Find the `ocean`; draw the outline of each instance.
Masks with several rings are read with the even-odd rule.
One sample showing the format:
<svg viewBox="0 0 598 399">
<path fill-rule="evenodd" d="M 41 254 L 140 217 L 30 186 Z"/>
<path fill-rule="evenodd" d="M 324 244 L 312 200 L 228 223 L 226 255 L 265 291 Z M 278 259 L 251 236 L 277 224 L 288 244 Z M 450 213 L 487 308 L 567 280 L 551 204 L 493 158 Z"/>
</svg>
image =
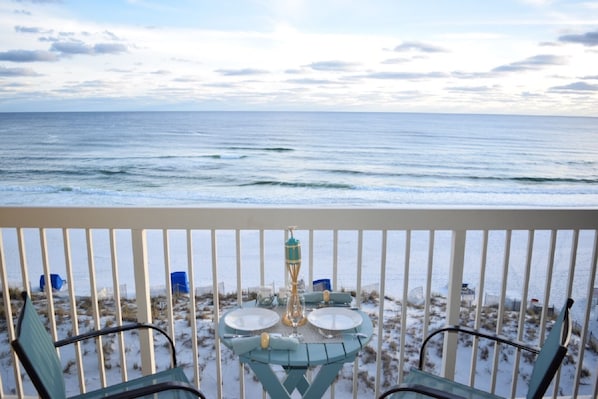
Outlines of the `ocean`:
<svg viewBox="0 0 598 399">
<path fill-rule="evenodd" d="M 598 118 L 386 113 L 237 112 L 101 112 L 95 113 L 0 113 L 0 205 L 25 206 L 235 206 L 392 207 L 598 207 Z M 106 296 L 113 287 L 108 232 L 96 231 L 93 235 L 95 282 L 92 287 L 87 260 L 86 234 L 79 228 L 69 232 L 74 270 L 67 284 L 79 295 L 88 295 L 94 289 Z M 527 255 L 527 231 L 513 231 L 506 295 L 511 299 L 521 298 L 523 282 L 529 285 L 528 297 L 544 298 L 544 272 L 549 262 L 550 231 L 540 231 L 534 236 L 533 279 L 524 282 L 523 266 Z M 429 277 L 434 292 L 446 293 L 451 232 L 435 232 L 435 266 L 430 277 L 426 268 L 411 267 L 408 289 L 421 289 Z M 573 290 L 577 320 L 584 318 L 588 272 L 593 254 L 594 234 L 581 232 Z M 219 253 L 218 280 L 226 294 L 236 290 L 235 232 L 223 231 L 218 234 Z M 572 243 L 569 231 L 558 237 L 549 303 L 560 303 L 568 280 L 570 258 L 560 246 Z M 489 232 L 488 247 L 494 257 L 488 261 L 483 294 L 499 294 L 502 282 L 501 255 L 505 240 L 502 232 Z M 377 233 L 364 232 L 362 286 L 378 286 L 380 264 L 375 255 L 381 246 Z M 8 281 L 16 287 L 23 281 L 17 231 L 9 228 L 2 232 Z M 149 231 L 150 284 L 154 292 L 165 290 L 161 231 Z M 38 290 L 37 280 L 44 270 L 38 229 L 25 229 L 27 267 L 32 290 Z M 125 248 L 118 261 L 121 296 L 133 297 L 135 285 L 127 231 L 117 233 L 118 248 Z M 261 285 L 255 266 L 259 249 L 257 231 L 244 233 L 243 288 Z M 390 251 L 385 277 L 387 297 L 400 299 L 405 282 L 400 249 Z M 47 234 L 51 271 L 66 278 L 62 231 L 50 228 Z M 332 253 L 327 244 L 331 237 L 325 233 L 315 237 L 316 278 L 331 277 Z M 193 286 L 201 288 L 213 286 L 212 268 L 200 250 L 211 239 L 198 240 L 195 257 Z M 171 232 L 169 244 L 173 270 L 185 270 L 187 252 L 185 232 Z M 414 232 L 410 252 L 413 265 L 427 265 L 428 247 L 427 232 Z M 356 267 L 349 249 L 348 262 L 337 270 L 338 287 L 351 289 L 356 283 Z M 212 348 L 200 361 L 208 363 L 202 370 L 202 389 L 216 391 Z M 275 258 L 267 258 L 267 284 L 284 284 L 283 265 Z M 480 258 L 471 254 L 466 260 L 465 275 L 473 288 L 479 280 Z M 341 252 L 355 241 L 355 232 L 339 232 Z M 480 252 L 481 231 L 468 238 L 468 250 Z M 337 385 L 337 397 L 348 397 L 351 387 L 346 378 Z M 1 377 L 7 386 L 14 386 L 11 367 L 1 367 Z M 224 373 L 237 373 L 238 363 L 224 361 Z M 389 232 L 389 242 L 403 243 L 403 232 Z M 584 366 L 594 370 L 595 358 L 586 356 Z M 259 395 L 261 386 L 248 382 L 252 395 Z M 597 331 L 594 312 L 590 331 Z M 282 235 L 276 245 L 282 250 Z"/>
<path fill-rule="evenodd" d="M 528 116 L 394 113 L 266 112 L 92 112 L 88 113 L 0 113 L 0 204 L 23 206 L 208 206 L 423 207 L 596 207 L 598 203 L 598 118 Z"/>
</svg>

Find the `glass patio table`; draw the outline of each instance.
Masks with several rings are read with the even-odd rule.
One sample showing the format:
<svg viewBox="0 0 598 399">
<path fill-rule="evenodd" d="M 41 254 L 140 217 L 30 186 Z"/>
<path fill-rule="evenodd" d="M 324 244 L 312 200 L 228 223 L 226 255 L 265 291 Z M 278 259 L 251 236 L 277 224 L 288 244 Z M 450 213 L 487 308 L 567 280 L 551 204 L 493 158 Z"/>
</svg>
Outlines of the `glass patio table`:
<svg viewBox="0 0 598 399">
<path fill-rule="evenodd" d="M 345 363 L 353 362 L 359 352 L 371 339 L 373 332 L 373 326 L 369 317 L 362 311 L 351 308 L 350 310 L 361 317 L 361 323 L 356 327 L 336 332 L 332 338 L 327 338 L 316 329 L 310 322 L 299 328 L 304 337 L 298 345 L 291 349 L 263 349 L 259 344 L 250 350 L 238 354 L 240 362 L 248 365 L 255 374 L 271 398 L 289 398 L 296 388 L 304 398 L 309 399 L 321 398 L 334 381 L 340 370 Z M 233 340 L 239 335 L 247 334 L 248 332 L 232 328 L 225 322 L 225 318 L 234 310 L 224 313 L 219 322 L 219 336 L 224 345 L 234 350 Z M 279 320 L 275 325 L 265 330 L 273 337 L 279 334 L 287 337 L 292 330 Z M 281 366 L 286 373 L 280 380 L 272 366 Z M 307 375 L 307 370 L 316 366 L 320 366 L 316 373 L 310 381 Z M 277 313 L 282 314 L 282 309 L 274 309 Z M 259 332 L 252 332 L 256 340 Z"/>
</svg>

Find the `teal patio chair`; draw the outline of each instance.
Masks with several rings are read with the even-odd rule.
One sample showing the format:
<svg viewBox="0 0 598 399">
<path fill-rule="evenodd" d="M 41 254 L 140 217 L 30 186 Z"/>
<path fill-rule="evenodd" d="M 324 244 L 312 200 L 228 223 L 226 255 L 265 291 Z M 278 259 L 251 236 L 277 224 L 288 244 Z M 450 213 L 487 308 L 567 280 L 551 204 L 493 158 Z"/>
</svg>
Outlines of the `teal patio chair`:
<svg viewBox="0 0 598 399">
<path fill-rule="evenodd" d="M 498 396 L 423 371 L 423 366 L 425 358 L 425 346 L 433 336 L 444 332 L 469 334 L 488 339 L 533 353 L 537 355 L 529 383 L 529 388 L 526 399 L 537 399 L 542 398 L 560 366 L 567 351 L 567 347 L 570 339 L 572 322 L 569 315 L 569 311 L 574 301 L 569 297 L 558 316 L 540 350 L 517 341 L 511 341 L 503 337 L 460 326 L 448 326 L 432 332 L 423 342 L 420 353 L 419 365 L 417 369 L 413 368 L 402 383 L 389 389 L 381 395 L 380 399 L 391 397 L 395 399 L 430 397 L 442 399 L 504 399 Z"/>
<path fill-rule="evenodd" d="M 170 398 L 188 399 L 197 397 L 205 399 L 204 394 L 188 381 L 182 369 L 176 366 L 176 356 L 172 339 L 161 329 L 150 324 L 135 323 L 93 331 L 59 341 L 53 342 L 36 311 L 27 293 L 22 293 L 24 304 L 18 319 L 16 333 L 16 338 L 11 344 L 29 376 L 39 395 L 43 399 L 67 399 L 61 363 L 56 348 L 83 340 L 117 332 L 139 329 L 147 329 L 154 330 L 166 336 L 170 343 L 172 356 L 172 368 L 150 375 L 71 397 L 68 399 L 87 399 L 104 398 L 121 399 L 147 397 L 163 399 Z"/>
</svg>

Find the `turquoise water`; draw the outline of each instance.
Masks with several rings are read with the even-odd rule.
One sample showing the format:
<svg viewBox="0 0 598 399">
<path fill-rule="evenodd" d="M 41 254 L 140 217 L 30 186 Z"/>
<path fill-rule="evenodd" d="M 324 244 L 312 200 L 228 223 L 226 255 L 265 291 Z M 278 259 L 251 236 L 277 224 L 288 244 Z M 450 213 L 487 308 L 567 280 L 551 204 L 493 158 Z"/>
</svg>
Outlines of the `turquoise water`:
<svg viewBox="0 0 598 399">
<path fill-rule="evenodd" d="M 197 205 L 332 206 L 398 206 L 585 207 L 598 205 L 598 118 L 382 113 L 234 112 L 143 112 L 99 113 L 0 113 L 0 205 L 132 205 L 189 206 Z"/>
</svg>

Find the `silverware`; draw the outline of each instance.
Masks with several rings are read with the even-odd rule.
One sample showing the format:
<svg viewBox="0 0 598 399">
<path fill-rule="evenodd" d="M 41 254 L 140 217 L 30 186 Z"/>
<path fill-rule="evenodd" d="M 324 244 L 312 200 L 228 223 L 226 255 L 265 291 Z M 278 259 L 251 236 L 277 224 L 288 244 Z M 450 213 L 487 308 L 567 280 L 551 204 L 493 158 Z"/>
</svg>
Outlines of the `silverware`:
<svg viewBox="0 0 598 399">
<path fill-rule="evenodd" d="M 239 338 L 246 338 L 255 336 L 259 336 L 260 335 L 244 334 L 233 334 L 225 333 L 227 334 L 223 334 L 222 338 L 226 339 Z M 269 335 L 271 338 L 276 337 L 282 337 L 282 334 L 278 333 L 270 333 Z"/>
<path fill-rule="evenodd" d="M 362 333 L 344 333 L 341 335 L 345 335 L 354 336 L 360 338 L 368 338 L 368 336 L 366 334 Z"/>
<path fill-rule="evenodd" d="M 316 306 L 318 308 L 336 307 L 343 308 L 348 308 L 352 310 L 356 310 L 358 309 L 357 307 L 353 307 L 351 304 L 347 303 L 321 303 Z"/>
<path fill-rule="evenodd" d="M 367 339 L 368 337 L 366 334 L 362 333 L 342 332 L 338 333 L 333 331 L 326 330 L 319 327 L 318 331 L 321 335 L 328 339 L 337 337 L 346 336 Z"/>
<path fill-rule="evenodd" d="M 251 337 L 251 335 L 249 334 L 225 334 L 224 333 L 223 338 L 227 339 L 228 338 L 242 338 Z"/>
</svg>

